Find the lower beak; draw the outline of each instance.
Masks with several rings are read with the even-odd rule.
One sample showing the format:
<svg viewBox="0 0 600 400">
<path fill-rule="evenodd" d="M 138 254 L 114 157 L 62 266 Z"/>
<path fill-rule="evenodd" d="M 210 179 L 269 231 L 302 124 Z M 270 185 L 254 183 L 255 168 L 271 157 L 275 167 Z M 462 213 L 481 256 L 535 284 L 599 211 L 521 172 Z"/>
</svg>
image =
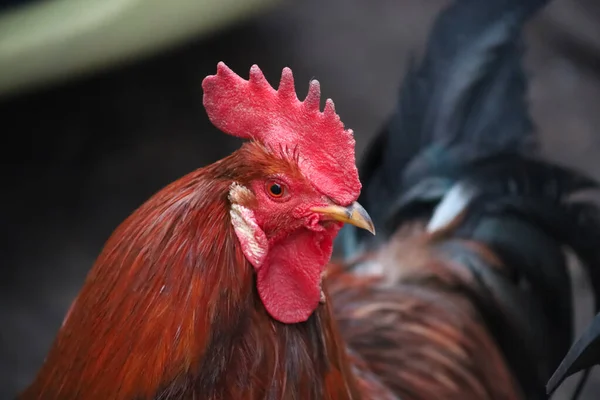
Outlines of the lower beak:
<svg viewBox="0 0 600 400">
<path fill-rule="evenodd" d="M 315 207 L 311 208 L 311 211 L 319 213 L 334 220 L 353 225 L 368 231 L 375 235 L 375 228 L 371 219 L 367 212 L 358 202 L 354 202 L 350 206 L 345 207 L 334 205 L 319 207 Z"/>
</svg>

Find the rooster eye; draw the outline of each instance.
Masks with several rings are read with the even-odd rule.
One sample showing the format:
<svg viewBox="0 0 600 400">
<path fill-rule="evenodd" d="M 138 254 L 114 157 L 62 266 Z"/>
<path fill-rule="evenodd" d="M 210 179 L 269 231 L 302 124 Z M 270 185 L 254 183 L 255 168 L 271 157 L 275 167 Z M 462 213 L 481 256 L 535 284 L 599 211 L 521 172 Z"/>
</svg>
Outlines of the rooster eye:
<svg viewBox="0 0 600 400">
<path fill-rule="evenodd" d="M 275 198 L 279 198 L 283 196 L 285 190 L 284 186 L 278 183 L 274 182 L 268 182 L 267 185 L 268 194 Z"/>
</svg>

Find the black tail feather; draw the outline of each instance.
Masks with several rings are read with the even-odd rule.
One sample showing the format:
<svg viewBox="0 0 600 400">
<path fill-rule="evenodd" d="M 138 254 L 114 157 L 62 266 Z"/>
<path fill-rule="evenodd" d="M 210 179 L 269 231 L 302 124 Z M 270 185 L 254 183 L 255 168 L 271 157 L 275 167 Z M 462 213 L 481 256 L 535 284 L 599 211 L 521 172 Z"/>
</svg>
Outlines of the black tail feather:
<svg viewBox="0 0 600 400">
<path fill-rule="evenodd" d="M 360 201 L 370 212 L 379 234 L 373 239 L 349 226 L 341 237 L 342 245 L 347 241 L 346 249 L 348 256 L 358 249 L 357 242 L 384 241 L 391 230 L 382 229 L 391 216 L 400 213 L 404 204 L 416 205 L 415 198 L 426 204 L 438 200 L 451 184 L 448 180 L 439 179 L 441 173 L 445 176 L 458 173 L 473 160 L 503 151 L 530 154 L 538 149 L 526 103 L 526 78 L 521 65 L 523 49 L 521 34 L 522 25 L 538 10 L 546 4 L 548 0 L 457 0 L 441 13 L 434 25 L 423 60 L 418 67 L 412 62 L 402 85 L 397 110 L 367 150 L 360 166 L 361 179 L 364 185 Z M 401 199 L 412 188 L 412 197 Z M 428 181 L 429 176 L 438 176 L 435 180 Z"/>
<path fill-rule="evenodd" d="M 588 271 L 595 294 L 595 311 L 600 310 L 600 292 L 598 285 L 600 278 L 600 210 L 596 207 L 587 203 L 574 203 L 572 206 L 574 218 L 578 218 L 577 225 L 581 228 L 576 232 L 572 233 L 574 250 L 588 267 Z M 565 379 L 576 373 L 600 364 L 600 314 L 598 314 L 580 337 L 573 344 L 558 367 L 549 380 L 546 387 L 548 395 L 554 392 Z"/>
<path fill-rule="evenodd" d="M 600 313 L 599 313 L 581 336 L 572 346 L 567 354 L 548 382 L 546 388 L 548 394 L 552 394 L 566 378 L 582 370 L 590 368 L 596 365 L 600 365 Z"/>
</svg>

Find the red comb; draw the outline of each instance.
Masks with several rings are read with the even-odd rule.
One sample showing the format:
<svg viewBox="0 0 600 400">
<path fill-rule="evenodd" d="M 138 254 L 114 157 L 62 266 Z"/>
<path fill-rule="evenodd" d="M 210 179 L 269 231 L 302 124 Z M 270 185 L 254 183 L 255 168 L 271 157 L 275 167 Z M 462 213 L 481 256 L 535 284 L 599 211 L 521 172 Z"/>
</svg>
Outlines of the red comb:
<svg viewBox="0 0 600 400">
<path fill-rule="evenodd" d="M 253 65 L 250 70 L 250 79 L 246 81 L 220 62 L 217 67 L 217 74 L 206 77 L 203 82 L 205 108 L 212 123 L 223 132 L 242 138 L 255 140 L 276 151 L 282 149 L 292 151 L 299 155 L 299 165 L 302 172 L 320 191 L 341 205 L 347 205 L 356 200 L 360 192 L 361 187 L 355 163 L 355 141 L 351 130 L 346 130 L 335 110 L 333 100 L 327 99 L 324 111 L 320 112 L 320 86 L 318 80 L 311 81 L 306 99 L 302 103 L 296 96 L 292 71 L 287 67 L 283 69 L 278 91 L 272 88 L 257 65 Z"/>
</svg>

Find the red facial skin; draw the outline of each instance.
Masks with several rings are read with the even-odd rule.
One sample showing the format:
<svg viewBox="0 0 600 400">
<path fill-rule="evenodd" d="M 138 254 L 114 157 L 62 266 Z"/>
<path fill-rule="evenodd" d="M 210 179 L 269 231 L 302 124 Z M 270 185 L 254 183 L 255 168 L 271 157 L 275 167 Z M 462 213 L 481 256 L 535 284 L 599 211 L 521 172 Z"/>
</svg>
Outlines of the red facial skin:
<svg viewBox="0 0 600 400">
<path fill-rule="evenodd" d="M 263 304 L 272 317 L 284 323 L 295 323 L 304 321 L 315 311 L 321 297 L 321 277 L 323 269 L 331 257 L 334 240 L 343 223 L 324 220 L 323 216 L 310 210 L 314 207 L 325 206 L 331 204 L 327 197 L 320 193 L 305 179 L 299 176 L 279 175 L 253 181 L 250 186 L 257 199 L 253 209 L 257 223 L 266 234 L 269 249 L 262 265 L 256 266 L 258 291 Z M 274 195 L 269 191 L 273 183 L 282 189 L 282 194 Z"/>
</svg>

